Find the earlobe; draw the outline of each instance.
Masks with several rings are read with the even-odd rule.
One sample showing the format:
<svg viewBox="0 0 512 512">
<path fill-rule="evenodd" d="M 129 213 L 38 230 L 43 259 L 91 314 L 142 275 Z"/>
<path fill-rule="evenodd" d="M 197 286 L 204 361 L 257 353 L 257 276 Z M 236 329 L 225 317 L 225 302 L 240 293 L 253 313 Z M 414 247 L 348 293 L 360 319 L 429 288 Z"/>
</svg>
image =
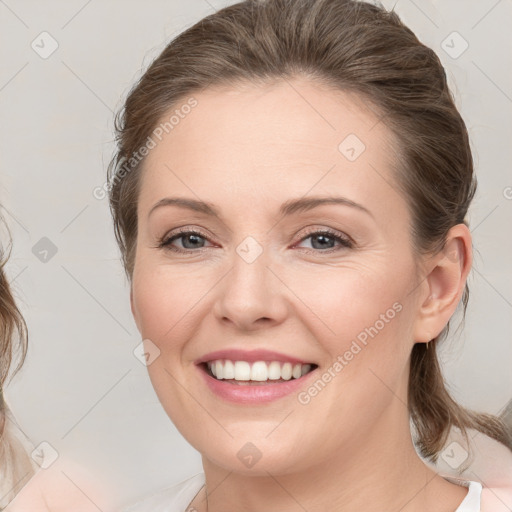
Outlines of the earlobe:
<svg viewBox="0 0 512 512">
<path fill-rule="evenodd" d="M 471 235 L 468 228 L 465 224 L 458 224 L 449 230 L 444 249 L 431 258 L 430 270 L 425 278 L 424 295 L 418 313 L 414 335 L 415 342 L 428 342 L 438 336 L 446 325 L 455 311 L 461 299 L 472 262 Z"/>
</svg>

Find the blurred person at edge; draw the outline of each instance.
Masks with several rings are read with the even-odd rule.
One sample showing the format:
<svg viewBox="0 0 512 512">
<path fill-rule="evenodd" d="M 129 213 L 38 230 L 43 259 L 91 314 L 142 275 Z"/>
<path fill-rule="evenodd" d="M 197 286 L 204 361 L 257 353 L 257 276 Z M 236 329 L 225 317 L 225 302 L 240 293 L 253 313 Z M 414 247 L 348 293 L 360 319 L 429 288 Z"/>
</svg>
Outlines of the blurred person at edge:
<svg viewBox="0 0 512 512">
<path fill-rule="evenodd" d="M 103 511 L 113 510 L 111 496 L 86 469 L 62 455 L 51 465 L 44 470 L 28 454 L 34 448 L 28 440 L 24 438 L 6 401 L 4 384 L 21 369 L 27 353 L 28 343 L 28 333 L 26 323 L 15 301 L 5 269 L 9 253 L 0 247 L 0 427 L 0 510 L 7 512 L 98 512 L 96 504 L 100 504 Z M 80 483 L 80 489 L 65 475 L 71 473 L 74 479 Z M 12 368 L 17 359 L 17 365 Z"/>
</svg>

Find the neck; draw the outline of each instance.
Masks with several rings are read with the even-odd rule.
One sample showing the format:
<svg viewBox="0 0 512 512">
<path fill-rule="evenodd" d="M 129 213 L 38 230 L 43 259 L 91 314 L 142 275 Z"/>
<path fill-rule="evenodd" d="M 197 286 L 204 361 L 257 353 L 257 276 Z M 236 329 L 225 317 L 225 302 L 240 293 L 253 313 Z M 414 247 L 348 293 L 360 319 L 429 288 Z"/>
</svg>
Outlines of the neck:
<svg viewBox="0 0 512 512">
<path fill-rule="evenodd" d="M 455 510 L 463 499 L 468 490 L 442 479 L 420 459 L 415 450 L 411 438 L 407 410 L 400 401 L 396 399 L 396 403 L 372 429 L 359 437 L 361 441 L 342 446 L 332 454 L 330 459 L 309 467 L 304 471 L 282 474 L 272 473 L 271 468 L 256 476 L 227 471 L 203 457 L 206 485 L 193 503 L 197 511 L 219 512 L 229 510 L 236 510 L 240 512 L 294 512 L 301 509 L 316 512 L 328 510 L 339 512 L 381 512 L 385 510 L 399 510 L 403 512 L 416 512 L 428 510 Z M 397 429 L 397 414 L 401 419 L 401 428 Z"/>
</svg>

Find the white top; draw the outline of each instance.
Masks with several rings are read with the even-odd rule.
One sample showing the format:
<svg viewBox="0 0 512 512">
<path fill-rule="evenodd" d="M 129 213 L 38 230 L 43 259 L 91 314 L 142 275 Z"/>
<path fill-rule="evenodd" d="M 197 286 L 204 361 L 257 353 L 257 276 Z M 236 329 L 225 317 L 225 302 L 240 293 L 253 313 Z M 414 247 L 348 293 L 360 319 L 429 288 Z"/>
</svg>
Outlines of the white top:
<svg viewBox="0 0 512 512">
<path fill-rule="evenodd" d="M 172 487 L 166 489 L 141 501 L 125 510 L 124 512 L 186 512 L 192 501 L 205 483 L 204 473 L 200 473 Z M 444 476 L 444 478 L 456 484 L 468 487 L 468 492 L 466 496 L 455 512 L 480 512 L 480 505 L 482 486 L 479 482 L 458 480 Z"/>
</svg>

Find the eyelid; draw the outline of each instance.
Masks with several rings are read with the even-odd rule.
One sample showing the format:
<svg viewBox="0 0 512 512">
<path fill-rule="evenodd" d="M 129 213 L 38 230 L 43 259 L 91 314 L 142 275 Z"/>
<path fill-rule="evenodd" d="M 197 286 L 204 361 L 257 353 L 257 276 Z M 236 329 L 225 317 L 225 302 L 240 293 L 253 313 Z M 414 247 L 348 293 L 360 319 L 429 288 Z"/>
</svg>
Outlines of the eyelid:
<svg viewBox="0 0 512 512">
<path fill-rule="evenodd" d="M 317 226 L 312 226 L 314 227 L 306 228 L 305 232 L 301 236 L 300 242 L 312 234 L 319 234 L 326 233 L 336 237 L 342 238 L 348 242 L 355 244 L 354 240 L 350 236 L 345 233 L 335 229 L 327 227 Z"/>
<path fill-rule="evenodd" d="M 201 230 L 197 228 L 191 228 L 184 226 L 171 231 L 167 233 L 162 237 L 158 239 L 157 248 L 171 248 L 170 242 L 185 236 L 185 235 L 192 234 L 196 235 L 210 242 L 210 237 Z M 182 249 L 174 247 L 170 250 L 177 252 L 185 253 L 198 252 L 206 248 L 199 248 L 194 251 L 190 249 Z"/>
</svg>

